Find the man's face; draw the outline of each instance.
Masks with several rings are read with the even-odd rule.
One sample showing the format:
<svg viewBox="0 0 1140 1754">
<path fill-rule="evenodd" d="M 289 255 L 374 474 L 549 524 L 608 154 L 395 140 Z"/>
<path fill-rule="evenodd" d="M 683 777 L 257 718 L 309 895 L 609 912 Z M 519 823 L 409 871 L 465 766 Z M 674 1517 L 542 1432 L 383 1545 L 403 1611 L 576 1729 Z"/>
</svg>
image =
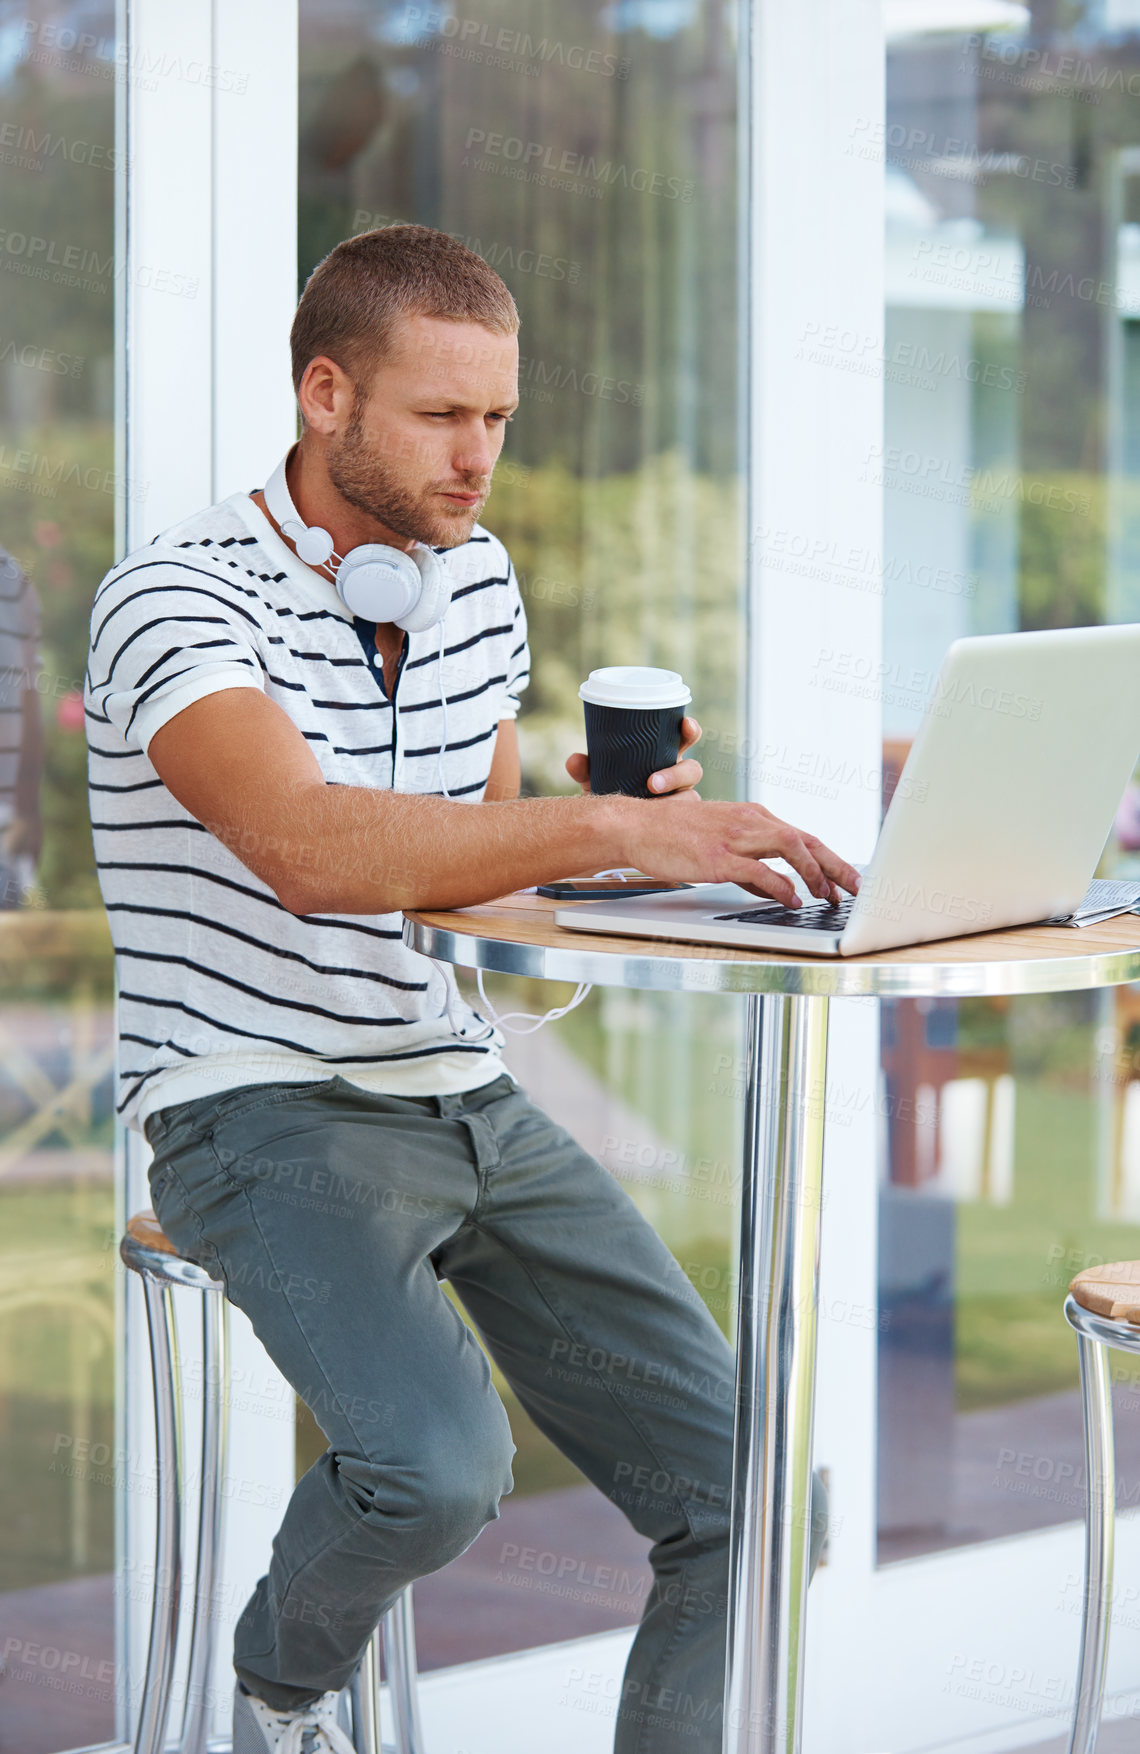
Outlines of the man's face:
<svg viewBox="0 0 1140 1754">
<path fill-rule="evenodd" d="M 329 477 L 342 496 L 358 509 L 378 519 L 396 535 L 439 547 L 455 547 L 467 541 L 489 495 L 493 468 L 502 447 L 506 423 L 517 406 L 518 342 L 514 335 L 498 335 L 474 323 L 456 322 L 417 315 L 400 319 L 390 351 L 376 371 L 364 399 L 358 396 L 346 425 L 328 440 L 326 458 Z"/>
</svg>

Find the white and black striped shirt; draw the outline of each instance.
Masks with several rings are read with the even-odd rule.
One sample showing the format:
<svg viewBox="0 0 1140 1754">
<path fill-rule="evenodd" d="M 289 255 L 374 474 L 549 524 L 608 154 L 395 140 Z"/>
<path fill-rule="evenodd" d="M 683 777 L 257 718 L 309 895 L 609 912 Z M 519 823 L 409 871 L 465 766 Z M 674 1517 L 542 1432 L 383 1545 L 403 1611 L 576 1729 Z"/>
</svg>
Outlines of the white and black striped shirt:
<svg viewBox="0 0 1140 1754">
<path fill-rule="evenodd" d="M 445 721 L 440 691 L 440 629 L 409 635 L 392 706 L 374 662 L 374 628 L 352 618 L 329 581 L 300 562 L 247 495 L 239 493 L 166 531 L 108 572 L 95 597 L 85 695 L 89 750 L 89 793 L 97 870 L 115 944 L 119 994 L 118 1112 L 136 1129 L 155 1108 L 248 1082 L 322 1080 L 336 1075 L 384 1092 L 415 1095 L 470 1089 L 501 1073 L 501 1040 L 461 1000 L 430 961 L 403 946 L 400 915 L 292 915 L 258 877 L 176 801 L 146 756 L 151 736 L 176 713 L 215 690 L 258 687 L 287 712 L 308 743 L 329 784 L 438 793 L 437 765 Z M 440 554 L 454 582 L 443 630 L 442 683 L 447 706 L 443 786 L 456 799 L 481 800 L 489 773 L 498 722 L 516 714 L 529 667 L 525 616 L 506 550 L 478 525 L 467 544 Z"/>
</svg>

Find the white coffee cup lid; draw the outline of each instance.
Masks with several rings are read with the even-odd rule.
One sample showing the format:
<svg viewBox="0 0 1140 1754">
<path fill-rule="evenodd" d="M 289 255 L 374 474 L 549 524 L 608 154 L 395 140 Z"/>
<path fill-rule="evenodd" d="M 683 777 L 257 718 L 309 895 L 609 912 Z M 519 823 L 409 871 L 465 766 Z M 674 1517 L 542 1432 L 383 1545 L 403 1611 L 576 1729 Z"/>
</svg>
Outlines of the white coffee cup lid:
<svg viewBox="0 0 1140 1754">
<path fill-rule="evenodd" d="M 636 666 L 611 666 L 593 670 L 578 690 L 580 698 L 593 704 L 635 710 L 673 707 L 690 704 L 692 696 L 681 675 L 670 670 Z"/>
</svg>

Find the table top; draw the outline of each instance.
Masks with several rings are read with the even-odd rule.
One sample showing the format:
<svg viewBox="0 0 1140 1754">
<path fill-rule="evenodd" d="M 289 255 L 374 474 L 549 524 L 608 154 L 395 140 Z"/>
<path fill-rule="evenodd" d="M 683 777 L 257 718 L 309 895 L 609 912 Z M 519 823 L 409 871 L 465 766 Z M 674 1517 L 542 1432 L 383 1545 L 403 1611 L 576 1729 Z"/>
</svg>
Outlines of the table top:
<svg viewBox="0 0 1140 1754">
<path fill-rule="evenodd" d="M 976 934 L 898 950 L 848 958 L 810 957 L 667 940 L 572 931 L 554 924 L 554 909 L 567 904 L 524 892 L 472 907 L 447 911 L 408 911 L 403 934 L 409 947 L 457 966 L 553 980 L 588 981 L 604 986 L 693 992 L 790 993 L 841 996 L 987 996 L 1068 991 L 1140 981 L 1140 915 L 1127 915 L 1089 927 L 1038 925 Z"/>
</svg>

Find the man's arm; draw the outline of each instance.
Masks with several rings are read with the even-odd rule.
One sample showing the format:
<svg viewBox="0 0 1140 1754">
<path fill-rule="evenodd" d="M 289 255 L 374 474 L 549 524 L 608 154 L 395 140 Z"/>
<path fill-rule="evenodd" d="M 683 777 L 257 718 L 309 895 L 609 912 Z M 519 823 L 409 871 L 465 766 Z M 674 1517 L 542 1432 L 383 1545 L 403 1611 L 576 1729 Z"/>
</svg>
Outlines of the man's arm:
<svg viewBox="0 0 1140 1754">
<path fill-rule="evenodd" d="M 835 884 L 857 888 L 858 874 L 814 837 L 801 834 L 757 805 L 701 801 L 691 791 L 651 800 L 604 797 L 514 799 L 480 805 L 374 788 L 328 785 L 301 732 L 280 706 L 255 689 L 231 688 L 211 694 L 180 711 L 150 738 L 148 758 L 171 794 L 276 893 L 283 906 L 295 914 L 330 913 L 364 914 L 470 905 L 575 872 L 631 865 L 661 878 L 739 882 L 784 902 L 795 901 L 794 885 L 758 861 L 766 856 L 783 857 L 799 872 L 815 895 L 835 899 Z"/>
<path fill-rule="evenodd" d="M 484 794 L 484 802 L 499 802 L 518 798 L 521 782 L 521 764 L 516 723 L 515 719 L 502 719 L 498 724 L 490 772 Z"/>
</svg>

